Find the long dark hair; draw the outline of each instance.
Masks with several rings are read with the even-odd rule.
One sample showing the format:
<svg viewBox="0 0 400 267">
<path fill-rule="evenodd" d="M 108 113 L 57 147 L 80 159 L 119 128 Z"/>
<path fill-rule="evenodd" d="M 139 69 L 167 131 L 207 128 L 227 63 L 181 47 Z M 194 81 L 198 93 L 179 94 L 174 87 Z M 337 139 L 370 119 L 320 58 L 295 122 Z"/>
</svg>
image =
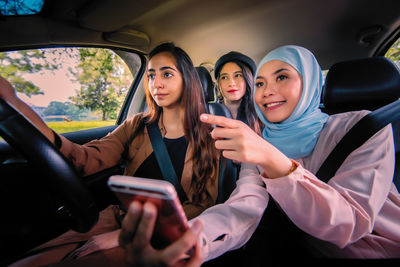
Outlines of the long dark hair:
<svg viewBox="0 0 400 267">
<path fill-rule="evenodd" d="M 262 124 L 263 124 L 259 119 L 256 113 L 252 96 L 252 89 L 254 86 L 254 78 L 250 69 L 246 65 L 239 61 L 234 60 L 229 62 L 235 63 L 241 68 L 245 82 L 246 86 L 245 93 L 242 98 L 242 100 L 238 109 L 237 115 L 237 119 L 243 121 L 253 130 L 260 135 L 261 134 Z M 218 92 L 221 94 L 218 101 L 223 103 L 223 97 L 221 93 L 221 89 L 219 86 L 220 72 L 217 76 L 217 81 L 216 85 L 218 86 Z M 222 70 L 223 66 L 221 66 L 220 71 Z M 227 61 L 224 65 L 228 63 Z"/>
<path fill-rule="evenodd" d="M 170 53 L 174 58 L 179 72 L 181 73 L 183 82 L 183 90 L 180 105 L 181 114 L 183 114 L 182 122 L 184 129 L 185 136 L 193 149 L 193 153 L 191 157 L 193 164 L 193 173 L 191 185 L 197 193 L 193 197 L 193 202 L 198 203 L 208 197 L 206 189 L 206 185 L 213 182 L 212 178 L 217 176 L 217 170 L 218 154 L 213 141 L 209 133 L 211 129 L 209 125 L 203 123 L 199 120 L 200 114 L 205 112 L 204 107 L 204 103 L 205 99 L 203 90 L 196 70 L 190 58 L 185 51 L 171 43 L 163 43 L 152 50 L 149 54 L 149 61 L 157 54 L 165 52 Z M 145 116 L 149 122 L 154 122 L 160 118 L 162 111 L 162 107 L 159 107 L 151 96 L 147 85 L 146 87 L 146 99 L 149 109 Z"/>
</svg>

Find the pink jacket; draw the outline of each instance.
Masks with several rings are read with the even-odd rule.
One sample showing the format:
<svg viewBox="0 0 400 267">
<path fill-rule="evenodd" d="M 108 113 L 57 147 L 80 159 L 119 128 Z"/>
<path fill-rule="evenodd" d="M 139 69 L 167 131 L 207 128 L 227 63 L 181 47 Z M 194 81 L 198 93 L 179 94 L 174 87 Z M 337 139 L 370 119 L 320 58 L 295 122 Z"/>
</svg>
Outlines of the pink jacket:
<svg viewBox="0 0 400 267">
<path fill-rule="evenodd" d="M 254 232 L 271 195 L 295 224 L 304 231 L 321 240 L 315 240 L 315 248 L 331 257 L 374 258 L 400 256 L 400 196 L 392 181 L 394 169 L 394 147 L 391 126 L 384 128 L 359 148 L 351 153 L 328 184 L 321 181 L 314 175 L 335 146 L 353 125 L 369 112 L 366 111 L 344 113 L 330 116 L 321 133 L 313 153 L 308 157 L 296 160 L 299 164 L 298 168 L 288 176 L 275 179 L 268 179 L 259 174 L 263 172 L 260 167 L 243 164 L 238 186 L 226 203 L 209 208 L 198 217 L 205 225 L 204 233 L 206 260 L 214 258 L 229 250 L 238 248 L 245 244 Z M 224 234 L 224 240 L 212 241 Z"/>
</svg>

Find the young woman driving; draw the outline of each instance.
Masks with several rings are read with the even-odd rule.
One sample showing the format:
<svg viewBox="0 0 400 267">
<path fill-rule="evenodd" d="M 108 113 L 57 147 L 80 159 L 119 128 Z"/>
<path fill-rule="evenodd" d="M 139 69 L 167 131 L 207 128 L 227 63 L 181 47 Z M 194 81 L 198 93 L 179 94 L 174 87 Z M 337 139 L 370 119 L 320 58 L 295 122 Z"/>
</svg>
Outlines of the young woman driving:
<svg viewBox="0 0 400 267">
<path fill-rule="evenodd" d="M 174 168 L 185 194 L 185 198 L 181 200 L 186 216 L 190 219 L 198 215 L 207 208 L 216 204 L 218 189 L 218 166 L 219 154 L 213 145 L 212 139 L 209 133 L 211 127 L 200 122 L 199 117 L 204 111 L 203 106 L 204 98 L 199 79 L 190 57 L 180 48 L 171 43 L 164 43 L 153 49 L 150 53 L 146 71 L 146 98 L 149 110 L 145 113 L 137 114 L 132 118 L 125 121 L 112 132 L 99 140 L 95 140 L 83 145 L 76 144 L 53 132 L 29 106 L 17 97 L 13 88 L 6 80 L 0 78 L 0 96 L 22 113 L 47 136 L 74 165 L 82 176 L 90 175 L 104 169 L 114 166 L 123 160 L 124 151 L 128 152 L 124 175 L 158 179 L 162 179 L 161 171 L 157 163 L 148 134 L 145 123 L 156 123 L 160 129 Z M 44 244 L 36 249 L 41 252 L 19 262 L 19 266 L 34 264 L 47 264 L 65 259 L 69 260 L 82 257 L 100 249 L 112 248 L 117 246 L 118 234 L 123 213 L 118 206 L 111 206 L 101 212 L 99 221 L 89 233 L 81 234 L 69 231 L 59 237 Z M 52 249 L 58 250 L 56 254 L 51 254 Z M 191 242 L 196 242 L 195 238 L 191 238 Z"/>
</svg>

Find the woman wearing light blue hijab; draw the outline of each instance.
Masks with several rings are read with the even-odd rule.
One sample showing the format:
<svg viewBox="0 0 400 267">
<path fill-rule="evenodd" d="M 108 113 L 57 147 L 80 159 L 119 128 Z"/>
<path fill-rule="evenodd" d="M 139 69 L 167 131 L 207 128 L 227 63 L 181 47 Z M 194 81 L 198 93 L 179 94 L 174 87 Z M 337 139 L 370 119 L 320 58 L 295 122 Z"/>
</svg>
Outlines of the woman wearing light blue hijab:
<svg viewBox="0 0 400 267">
<path fill-rule="evenodd" d="M 266 55 L 261 61 L 257 69 L 255 77 L 254 99 L 258 117 L 266 124 L 261 137 L 242 122 L 202 113 L 201 118 L 202 122 L 219 125 L 210 133 L 215 140 L 216 148 L 222 150 L 225 157 L 243 162 L 237 187 L 225 204 L 210 208 L 198 217 L 204 225 L 206 259 L 213 258 L 231 249 L 238 248 L 245 244 L 253 234 L 266 206 L 272 204 L 271 197 L 292 222 L 299 228 L 313 238 L 308 240 L 312 250 L 329 257 L 373 258 L 392 257 L 400 257 L 400 196 L 392 180 L 394 168 L 394 147 L 391 126 L 387 126 L 349 155 L 327 184 L 314 175 L 338 142 L 356 122 L 366 115 L 369 111 L 353 111 L 329 116 L 321 112 L 319 108 L 322 85 L 322 77 L 320 67 L 313 54 L 303 47 L 290 45 L 277 48 Z M 291 251 L 285 251 L 280 255 L 290 255 Z M 260 238 L 264 242 L 274 242 L 265 238 Z M 259 181 L 263 182 L 259 188 L 255 186 Z"/>
<path fill-rule="evenodd" d="M 310 155 L 317 141 L 319 134 L 327 119 L 328 115 L 321 112 L 319 108 L 322 83 L 322 76 L 319 65 L 313 55 L 307 50 L 301 47 L 295 46 L 284 46 L 271 52 L 262 59 L 257 70 L 257 75 L 261 67 L 266 63 L 273 60 L 278 60 L 289 64 L 299 73 L 302 78 L 303 88 L 300 99 L 296 107 L 289 117 L 278 123 L 268 121 L 260 110 L 259 106 L 255 103 L 257 113 L 259 117 L 266 126 L 262 132 L 263 138 L 276 147 L 287 156 L 294 159 L 305 157 Z"/>
</svg>

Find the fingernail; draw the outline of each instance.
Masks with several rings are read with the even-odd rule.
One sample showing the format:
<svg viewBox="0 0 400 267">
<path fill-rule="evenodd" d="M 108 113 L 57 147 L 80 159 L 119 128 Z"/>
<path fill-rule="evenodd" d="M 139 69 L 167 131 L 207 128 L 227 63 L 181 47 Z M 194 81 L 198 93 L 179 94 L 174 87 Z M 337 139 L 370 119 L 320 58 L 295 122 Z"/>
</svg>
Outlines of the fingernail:
<svg viewBox="0 0 400 267">
<path fill-rule="evenodd" d="M 191 231 L 195 234 L 198 235 L 203 229 L 203 225 L 200 221 L 196 220 L 197 221 L 194 221 L 191 227 Z"/>
<path fill-rule="evenodd" d="M 145 218 L 152 218 L 156 211 L 155 210 L 154 211 L 155 207 L 151 205 L 152 204 L 146 202 L 143 206 L 143 216 L 147 217 Z"/>
<path fill-rule="evenodd" d="M 136 201 L 134 201 L 130 204 L 129 209 L 131 213 L 136 215 L 137 214 L 140 212 L 140 207 L 138 202 Z"/>
<path fill-rule="evenodd" d="M 200 119 L 203 120 L 208 120 L 208 115 L 204 114 L 201 114 Z"/>
</svg>

